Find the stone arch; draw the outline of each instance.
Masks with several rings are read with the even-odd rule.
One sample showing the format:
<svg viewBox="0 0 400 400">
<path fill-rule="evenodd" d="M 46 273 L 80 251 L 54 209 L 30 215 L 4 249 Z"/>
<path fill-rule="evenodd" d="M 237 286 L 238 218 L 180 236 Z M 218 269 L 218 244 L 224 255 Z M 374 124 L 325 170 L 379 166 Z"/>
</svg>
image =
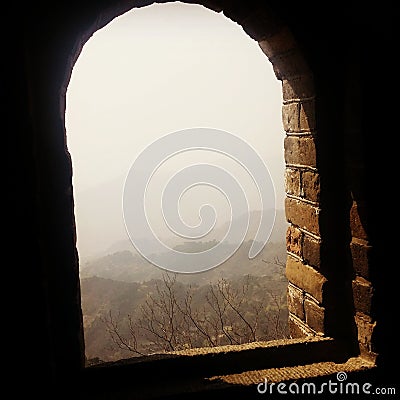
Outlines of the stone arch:
<svg viewBox="0 0 400 400">
<path fill-rule="evenodd" d="M 351 372 L 353 378 L 370 378 L 394 386 L 397 361 L 393 347 L 397 332 L 395 328 L 396 281 L 391 274 L 384 272 L 383 261 L 389 243 L 382 211 L 386 205 L 385 189 L 371 179 L 382 165 L 388 165 L 387 140 L 381 140 L 377 133 L 382 131 L 387 113 L 382 78 L 387 72 L 381 57 L 371 57 L 371 48 L 383 50 L 383 38 L 392 38 L 391 9 L 384 6 L 360 9 L 356 3 L 334 3 L 328 13 L 324 3 L 204 0 L 203 5 L 225 14 L 245 27 L 247 32 L 262 41 L 272 44 L 286 24 L 299 44 L 296 48 L 305 58 L 313 74 L 291 75 L 287 63 L 280 71 L 277 61 L 290 55 L 284 52 L 273 61 L 276 71 L 282 74 L 284 101 L 283 107 L 294 112 L 282 111 L 286 121 L 299 126 L 301 106 L 297 100 L 308 100 L 308 87 L 315 96 L 313 106 L 316 129 L 308 141 L 301 130 L 292 132 L 286 144 L 286 157 L 312 155 L 314 149 L 300 146 L 306 143 L 314 144 L 316 168 L 306 168 L 292 160 L 286 179 L 291 222 L 288 241 L 291 264 L 288 269 L 292 286 L 291 316 L 294 331 L 301 335 L 316 334 L 315 339 L 289 340 L 282 344 L 267 343 L 271 353 L 258 348 L 250 361 L 247 351 L 221 354 L 217 375 L 268 368 L 275 368 L 299 365 L 304 378 L 309 377 L 309 364 L 329 361 L 322 371 L 326 379 L 333 378 L 332 362 L 343 371 Z M 114 382 L 122 383 L 119 370 L 108 367 L 96 369 L 85 368 L 78 260 L 75 243 L 74 210 L 71 179 L 71 161 L 65 144 L 64 103 L 68 76 L 81 47 L 91 34 L 124 10 L 151 3 L 139 0 L 69 2 L 62 0 L 50 8 L 46 2 L 16 3 L 5 9 L 11 19 L 18 15 L 6 59 L 7 115 L 11 110 L 11 129 L 7 137 L 12 158 L 10 163 L 15 193 L 12 198 L 14 227 L 18 227 L 25 246 L 16 245 L 14 272 L 19 284 L 20 301 L 16 313 L 20 315 L 20 304 L 29 304 L 29 310 L 18 321 L 23 333 L 29 326 L 29 355 L 34 367 L 26 366 L 24 378 L 27 392 L 49 393 L 70 388 L 71 397 L 77 395 L 76 378 L 98 375 L 87 387 L 91 396 L 95 387 L 104 396 L 104 385 L 114 373 Z M 134 365 L 126 375 L 127 390 L 132 398 L 132 369 L 135 376 L 134 392 L 140 382 L 146 394 L 154 384 L 154 377 L 172 368 L 158 359 Z M 197 364 L 207 375 L 215 364 L 214 353 L 208 357 L 174 358 L 172 365 L 182 371 L 194 371 Z M 261 3 L 273 9 L 286 23 L 277 22 L 275 34 L 263 38 L 262 22 L 269 14 L 271 23 L 278 20 L 267 11 L 255 12 Z M 356 350 L 344 353 L 336 339 L 344 333 L 344 338 L 356 339 Z M 319 206 L 307 200 L 313 187 Z M 287 382 L 290 368 L 285 368 L 278 378 Z M 23 364 L 27 346 L 17 346 Z M 186 386 L 186 382 L 177 388 L 181 398 Z M 319 293 L 308 293 L 306 289 L 320 287 Z M 118 386 L 110 384 L 109 391 L 111 397 Z M 322 377 L 320 368 L 313 376 Z M 320 234 L 314 233 L 313 227 L 318 227 Z M 292 379 L 299 378 L 296 369 Z M 354 360 L 359 367 L 354 371 Z M 336 363 L 345 359 L 345 365 Z"/>
<path fill-rule="evenodd" d="M 253 3 L 222 7 L 208 0 L 193 2 L 185 2 L 199 4 L 217 12 L 223 12 L 225 16 L 240 24 L 248 35 L 257 42 L 273 66 L 276 77 L 282 82 L 283 103 L 282 108 L 282 122 L 286 133 L 284 153 L 286 166 L 285 177 L 286 200 L 285 207 L 287 220 L 290 224 L 286 237 L 288 257 L 286 271 L 289 282 L 288 290 L 289 324 L 292 337 L 315 336 L 336 336 L 340 331 L 332 321 L 334 310 L 338 310 L 335 301 L 335 288 L 329 291 L 329 262 L 326 270 L 323 256 L 324 230 L 320 223 L 326 214 L 321 197 L 320 157 L 317 137 L 316 96 L 312 71 L 301 49 L 290 30 L 272 11 L 268 11 L 265 6 L 257 6 Z M 66 90 L 72 69 L 85 43 L 92 34 L 118 16 L 136 7 L 151 5 L 154 1 L 126 1 L 93 10 L 91 22 L 85 22 L 83 30 L 76 30 L 73 35 L 75 40 L 71 49 L 61 85 L 61 119 L 64 120 Z M 79 329 L 82 336 L 82 323 Z M 70 185 L 66 190 L 71 193 Z M 75 267 L 77 273 L 78 269 L 76 260 Z"/>
</svg>

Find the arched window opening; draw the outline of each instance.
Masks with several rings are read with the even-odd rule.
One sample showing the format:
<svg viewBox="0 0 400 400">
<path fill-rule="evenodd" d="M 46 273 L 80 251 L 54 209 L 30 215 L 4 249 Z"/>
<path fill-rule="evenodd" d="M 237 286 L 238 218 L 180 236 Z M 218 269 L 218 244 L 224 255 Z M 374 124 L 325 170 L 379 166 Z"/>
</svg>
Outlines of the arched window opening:
<svg viewBox="0 0 400 400">
<path fill-rule="evenodd" d="M 287 227 L 284 209 L 285 190 L 284 181 L 285 162 L 283 153 L 285 133 L 282 123 L 282 89 L 271 64 L 256 41 L 252 40 L 241 27 L 224 16 L 200 6 L 174 3 L 149 6 L 132 10 L 115 19 L 88 40 L 74 67 L 67 92 L 66 111 L 67 144 L 72 156 L 75 210 L 80 268 L 86 354 L 87 359 L 107 361 L 152 353 L 283 338 L 288 336 L 287 281 L 285 274 L 286 250 L 285 236 Z M 129 209 L 131 199 L 142 186 L 130 176 L 140 157 L 144 157 L 143 170 L 152 165 L 142 198 L 145 211 L 144 219 L 138 219 L 143 208 Z M 205 253 L 218 247 L 224 261 L 215 266 L 208 261 L 199 266 L 178 264 L 176 252 L 186 254 L 191 261 L 193 254 Z M 144 234 L 148 231 L 176 253 L 165 254 L 151 254 L 153 236 Z M 261 237 L 258 254 L 253 258 L 248 257 L 256 237 Z M 156 149 L 165 150 L 163 139 L 170 148 L 158 161 Z M 185 146 L 180 139 L 184 137 L 192 137 Z M 225 185 L 230 176 L 235 188 Z M 238 203 L 237 193 L 243 196 L 244 202 Z M 187 184 L 187 177 L 198 177 L 198 178 Z M 210 174 L 210 182 L 204 179 L 204 173 Z M 265 176 L 270 184 L 258 180 Z M 149 230 L 139 224 L 145 220 Z M 187 236 L 178 230 L 187 228 Z M 205 140 L 215 136 L 215 143 Z M 183 171 L 192 168 L 186 176 Z"/>
</svg>

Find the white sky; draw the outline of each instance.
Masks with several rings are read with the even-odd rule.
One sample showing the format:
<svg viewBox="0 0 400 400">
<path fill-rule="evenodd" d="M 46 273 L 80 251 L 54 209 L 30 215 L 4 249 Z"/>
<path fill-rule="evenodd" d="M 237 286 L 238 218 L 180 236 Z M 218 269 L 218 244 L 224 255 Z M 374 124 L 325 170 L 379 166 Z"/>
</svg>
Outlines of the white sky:
<svg viewBox="0 0 400 400">
<path fill-rule="evenodd" d="M 67 143 L 72 159 L 78 246 L 81 258 L 88 257 L 126 237 L 121 208 L 123 184 L 129 169 L 137 155 L 154 140 L 171 132 L 194 127 L 208 127 L 224 130 L 241 137 L 259 152 L 270 172 L 275 186 L 277 208 L 283 208 L 284 191 L 283 176 L 284 169 L 283 150 L 284 133 L 281 120 L 281 84 L 274 75 L 272 66 L 255 41 L 245 34 L 241 27 L 224 16 L 197 5 L 178 3 L 156 4 L 131 11 L 117 18 L 93 35 L 85 45 L 74 67 L 68 88 L 66 117 Z M 207 155 L 199 153 L 197 158 L 207 160 Z M 194 197 L 202 198 L 199 191 Z M 173 170 L 179 164 L 171 164 Z M 186 161 L 181 156 L 180 164 Z"/>
</svg>

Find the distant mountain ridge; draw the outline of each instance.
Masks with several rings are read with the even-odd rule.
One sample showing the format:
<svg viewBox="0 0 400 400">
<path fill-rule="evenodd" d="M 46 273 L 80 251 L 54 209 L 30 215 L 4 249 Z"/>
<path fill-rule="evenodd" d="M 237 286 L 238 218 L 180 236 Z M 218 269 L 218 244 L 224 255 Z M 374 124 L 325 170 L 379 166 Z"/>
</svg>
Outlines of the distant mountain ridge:
<svg viewBox="0 0 400 400">
<path fill-rule="evenodd" d="M 222 264 L 208 271 L 192 274 L 178 274 L 180 281 L 187 283 L 205 284 L 218 279 L 222 276 L 228 278 L 232 278 L 249 274 L 256 276 L 264 276 L 272 272 L 282 269 L 282 265 L 277 265 L 276 260 L 284 263 L 286 260 L 286 246 L 284 242 L 278 243 L 267 243 L 262 252 L 253 259 L 248 259 L 248 252 L 252 241 L 246 241 L 237 252 Z M 141 256 L 128 250 L 123 250 L 96 259 L 86 263 L 81 266 L 80 274 L 81 278 L 97 277 L 125 282 L 142 282 L 154 279 L 161 279 L 163 275 L 166 271 L 153 265 Z"/>
<path fill-rule="evenodd" d="M 166 272 L 150 263 L 138 253 L 129 240 L 125 240 L 113 244 L 101 255 L 81 264 L 80 269 L 83 319 L 85 334 L 85 351 L 88 359 L 98 359 L 106 361 L 116 360 L 133 356 L 129 351 L 118 348 L 112 340 L 104 322 L 112 316 L 116 324 L 122 328 L 127 326 L 127 319 L 130 314 L 135 322 L 140 316 L 140 308 L 149 296 L 157 294 L 157 285 L 161 285 Z M 210 284 L 216 284 L 223 278 L 232 282 L 239 282 L 248 275 L 254 278 L 249 300 L 256 302 L 268 297 L 267 293 L 277 293 L 281 299 L 280 321 L 287 321 L 287 308 L 285 299 L 287 284 L 284 268 L 286 260 L 286 248 L 285 235 L 287 227 L 283 212 L 278 211 L 275 224 L 270 237 L 263 249 L 255 258 L 249 260 L 248 253 L 253 240 L 254 227 L 250 226 L 248 234 L 249 239 L 244 241 L 237 251 L 221 265 L 206 272 L 191 274 L 176 274 L 177 290 L 176 295 L 181 301 L 188 290 L 194 290 L 198 299 L 196 305 L 200 309 L 205 299 L 205 293 Z M 178 251 L 189 252 L 203 251 L 218 242 L 211 239 L 207 241 L 187 241 L 174 246 Z M 276 312 L 276 305 L 271 299 L 265 310 L 269 313 Z M 228 248 L 234 244 L 223 244 Z M 275 322 L 270 328 L 272 333 Z M 218 229 L 224 229 L 223 225 Z M 265 319 L 267 314 L 263 314 Z"/>
<path fill-rule="evenodd" d="M 284 241 L 285 241 L 286 232 L 288 225 L 285 214 L 285 210 L 277 209 L 275 212 L 275 220 L 268 242 L 278 243 Z M 93 260 L 103 256 L 127 250 L 134 254 L 139 254 L 128 237 L 115 242 L 93 257 L 90 260 Z M 258 227 L 261 211 L 257 210 L 250 212 L 249 219 L 250 223 L 246 234 L 245 241 L 252 240 L 255 238 Z M 227 221 L 208 234 L 206 241 L 216 240 L 218 241 L 223 237 L 229 226 L 229 222 Z M 172 247 L 173 247 L 183 244 L 185 240 L 178 239 L 164 238 L 162 242 Z M 237 226 L 242 226 L 247 223 L 245 214 L 243 215 L 236 220 Z M 138 243 L 151 240 L 147 238 L 137 239 Z M 89 260 L 83 260 L 84 263 Z"/>
</svg>

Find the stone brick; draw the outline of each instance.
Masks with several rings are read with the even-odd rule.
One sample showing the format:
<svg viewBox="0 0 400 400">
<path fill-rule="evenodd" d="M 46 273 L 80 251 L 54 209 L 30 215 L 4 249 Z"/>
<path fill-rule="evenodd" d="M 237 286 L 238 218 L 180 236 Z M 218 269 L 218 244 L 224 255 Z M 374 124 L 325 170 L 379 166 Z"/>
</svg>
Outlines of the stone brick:
<svg viewBox="0 0 400 400">
<path fill-rule="evenodd" d="M 282 23 L 264 8 L 254 11 L 244 19 L 241 23 L 241 25 L 245 32 L 252 38 L 257 41 L 266 41 L 265 38 L 269 41 L 271 37 L 272 38 L 277 35 L 280 30 L 282 30 Z"/>
<path fill-rule="evenodd" d="M 295 316 L 293 314 L 289 314 L 288 322 L 289 332 L 291 338 L 301 338 L 306 337 L 315 336 L 315 332 L 310 329 L 307 325 Z"/>
<path fill-rule="evenodd" d="M 292 168 L 286 168 L 285 171 L 285 189 L 286 193 L 295 196 L 299 197 L 300 195 L 300 172 L 298 169 Z"/>
<path fill-rule="evenodd" d="M 302 255 L 302 249 L 303 233 L 297 228 L 293 226 L 289 226 L 286 233 L 286 241 L 287 251 L 300 257 L 301 259 Z"/>
<path fill-rule="evenodd" d="M 306 199 L 318 203 L 320 199 L 320 178 L 319 173 L 312 171 L 303 171 L 301 175 L 301 188 L 302 196 Z"/>
<path fill-rule="evenodd" d="M 367 352 L 373 352 L 377 350 L 374 347 L 373 335 L 376 327 L 376 321 L 374 321 L 368 316 L 362 313 L 357 312 L 355 316 L 355 321 L 357 328 L 358 336 L 358 340 L 360 344 Z"/>
<path fill-rule="evenodd" d="M 350 210 L 350 224 L 352 236 L 361 239 L 368 241 L 367 226 L 366 215 L 366 211 L 362 204 L 358 203 L 354 201 L 352 206 Z"/>
<path fill-rule="evenodd" d="M 286 266 L 286 275 L 289 282 L 308 293 L 315 298 L 318 302 L 322 303 L 324 290 L 326 285 L 327 279 L 321 274 L 313 268 L 304 264 L 299 260 L 293 257 L 288 256 Z"/>
<path fill-rule="evenodd" d="M 305 263 L 318 269 L 320 268 L 321 264 L 321 242 L 305 234 L 303 238 L 303 243 L 302 252 L 303 258 Z"/>
<path fill-rule="evenodd" d="M 287 164 L 292 164 L 312 167 L 316 167 L 316 148 L 315 141 L 314 137 L 306 136 L 287 136 L 284 141 L 285 160 Z"/>
<path fill-rule="evenodd" d="M 272 63 L 275 74 L 279 80 L 286 79 L 296 76 L 310 74 L 310 70 L 303 56 L 299 50 L 295 49 L 294 50 L 274 57 L 270 59 L 271 63 Z"/>
<path fill-rule="evenodd" d="M 277 55 L 287 52 L 295 48 L 296 44 L 292 35 L 288 29 L 284 28 L 276 34 L 270 37 L 266 40 L 260 41 L 259 45 L 262 50 L 267 56 L 270 59 Z"/>
<path fill-rule="evenodd" d="M 289 283 L 288 286 L 287 291 L 288 311 L 295 315 L 302 320 L 305 320 L 304 305 L 304 294 L 303 290 L 300 289 L 293 285 Z"/>
<path fill-rule="evenodd" d="M 299 117 L 300 111 L 300 102 L 292 102 L 294 103 L 283 104 L 282 109 L 282 119 L 283 129 L 288 133 L 299 132 L 300 128 L 299 121 L 300 115 Z"/>
<path fill-rule="evenodd" d="M 255 12 L 257 8 L 254 2 L 232 2 L 220 1 L 223 9 L 223 13 L 226 17 L 235 22 L 241 25 L 246 18 L 250 16 Z M 168 1 L 164 0 L 162 1 Z"/>
<path fill-rule="evenodd" d="M 306 296 L 304 301 L 305 319 L 308 326 L 317 332 L 324 333 L 325 331 L 325 309 L 318 304 L 312 299 Z"/>
<path fill-rule="evenodd" d="M 372 302 L 373 290 L 371 283 L 365 279 L 361 277 L 356 277 L 356 279 L 352 281 L 354 304 L 355 309 L 357 312 L 361 312 L 367 315 L 371 315 L 371 306 Z"/>
<path fill-rule="evenodd" d="M 320 234 L 319 224 L 320 214 L 320 209 L 312 205 L 296 199 L 290 198 L 285 198 L 285 207 L 286 217 L 287 221 L 309 232 L 319 236 Z"/>
<path fill-rule="evenodd" d="M 353 267 L 357 275 L 358 275 L 368 280 L 370 275 L 369 268 L 369 263 L 372 247 L 366 244 L 358 242 L 354 238 L 350 244 L 351 253 L 352 255 Z"/>
<path fill-rule="evenodd" d="M 315 112 L 315 103 L 313 99 L 311 99 L 307 101 L 302 101 L 300 104 L 300 108 L 299 123 L 300 131 L 315 131 L 316 127 Z"/>
<path fill-rule="evenodd" d="M 282 85 L 283 101 L 301 100 L 302 99 L 311 98 L 315 95 L 315 91 L 313 79 L 311 75 L 303 75 L 301 76 L 294 77 L 288 80 L 283 80 Z"/>
</svg>

